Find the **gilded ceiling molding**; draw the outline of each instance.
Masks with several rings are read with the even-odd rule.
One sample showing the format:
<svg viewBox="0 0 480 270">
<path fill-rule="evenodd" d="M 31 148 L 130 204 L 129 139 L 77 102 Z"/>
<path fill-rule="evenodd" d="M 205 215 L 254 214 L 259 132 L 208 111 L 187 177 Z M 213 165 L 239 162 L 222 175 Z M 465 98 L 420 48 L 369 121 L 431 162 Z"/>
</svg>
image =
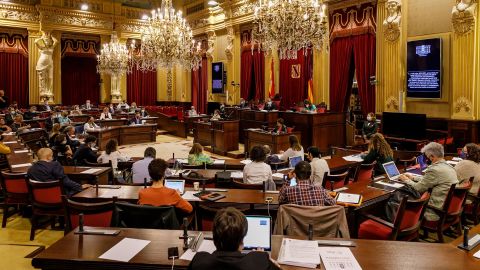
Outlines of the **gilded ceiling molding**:
<svg viewBox="0 0 480 270">
<path fill-rule="evenodd" d="M 4 19 L 17 21 L 38 22 L 39 20 L 39 16 L 34 6 L 27 6 L 23 5 L 13 4 L 0 3 L 0 19 Z"/>
<path fill-rule="evenodd" d="M 463 111 L 466 113 L 470 113 L 471 111 L 472 105 L 471 101 L 467 98 L 463 96 L 461 96 L 455 101 L 454 105 L 455 113 L 460 113 Z"/>
<path fill-rule="evenodd" d="M 396 42 L 399 38 L 401 33 L 400 29 L 401 23 L 401 0 L 388 0 L 386 4 L 387 12 L 387 16 L 383 23 L 384 27 L 384 35 L 386 40 L 392 42 Z"/>
<path fill-rule="evenodd" d="M 112 17 L 107 15 L 102 14 L 70 10 L 52 7 L 38 6 L 38 10 L 40 14 L 40 18 L 43 25 L 47 24 L 50 25 L 62 25 L 84 27 L 88 27 L 106 30 L 111 30 L 113 26 Z"/>
<path fill-rule="evenodd" d="M 457 4 L 453 7 L 452 12 L 452 23 L 455 34 L 462 35 L 468 33 L 473 29 L 475 24 L 476 10 L 477 5 L 476 0 L 457 0 Z"/>
<path fill-rule="evenodd" d="M 250 14 L 252 14 L 254 11 L 255 5 L 256 3 L 255 2 L 251 2 L 247 0 L 246 1 L 242 1 L 238 3 L 234 6 L 236 7 L 232 7 L 232 17 L 237 17 L 244 16 Z"/>
<path fill-rule="evenodd" d="M 142 28 L 147 26 L 147 24 L 145 21 L 141 20 L 126 20 L 119 25 L 119 27 L 122 32 L 127 32 L 140 34 L 142 32 Z"/>
</svg>

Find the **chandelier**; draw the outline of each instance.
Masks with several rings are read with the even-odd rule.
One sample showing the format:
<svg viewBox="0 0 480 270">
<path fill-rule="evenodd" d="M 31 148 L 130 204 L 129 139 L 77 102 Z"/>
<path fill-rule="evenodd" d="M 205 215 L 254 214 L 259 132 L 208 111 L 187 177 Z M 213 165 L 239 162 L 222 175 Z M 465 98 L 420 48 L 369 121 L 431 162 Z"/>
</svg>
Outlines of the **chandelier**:
<svg viewBox="0 0 480 270">
<path fill-rule="evenodd" d="M 112 75 L 110 76 L 117 78 L 130 71 L 129 68 L 129 51 L 126 45 L 119 43 L 117 35 L 115 31 L 111 34 L 111 39 L 108 44 L 104 44 L 102 49 L 100 55 L 97 55 L 97 73 Z"/>
<path fill-rule="evenodd" d="M 182 11 L 176 13 L 172 6 L 172 0 L 163 0 L 160 8 L 151 12 L 151 16 L 147 20 L 147 26 L 143 27 L 141 33 L 141 43 L 138 49 L 134 43 L 130 46 L 135 49 L 136 53 L 132 54 L 132 61 L 136 68 L 143 71 L 149 71 L 157 69 L 158 67 L 170 69 L 177 64 L 182 66 L 187 69 L 197 69 L 201 63 L 201 52 L 200 43 L 196 46 L 192 32 L 185 19 L 182 18 Z"/>
<path fill-rule="evenodd" d="M 327 17 L 325 13 L 326 6 L 323 3 L 319 4 L 318 0 L 271 0 L 265 1 L 259 0 L 254 12 L 254 27 L 252 33 L 252 40 L 259 44 L 258 49 L 262 49 L 268 52 L 278 50 L 280 59 L 297 59 L 297 50 L 313 47 L 320 50 L 324 48 L 328 43 L 328 36 Z"/>
</svg>

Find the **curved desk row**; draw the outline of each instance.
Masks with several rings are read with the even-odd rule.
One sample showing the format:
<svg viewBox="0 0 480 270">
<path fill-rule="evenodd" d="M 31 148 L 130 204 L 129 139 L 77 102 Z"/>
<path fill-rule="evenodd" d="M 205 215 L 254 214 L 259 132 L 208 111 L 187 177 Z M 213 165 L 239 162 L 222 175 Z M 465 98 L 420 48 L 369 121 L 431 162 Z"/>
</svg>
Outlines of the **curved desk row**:
<svg viewBox="0 0 480 270">
<path fill-rule="evenodd" d="M 155 142 L 156 138 L 157 124 L 142 124 L 144 125 L 124 126 L 120 126 L 108 127 L 92 130 L 87 133 L 94 136 L 97 138 L 97 144 L 100 150 L 104 150 L 108 140 L 112 139 L 116 139 L 119 145 L 133 144 L 151 142 Z"/>
</svg>

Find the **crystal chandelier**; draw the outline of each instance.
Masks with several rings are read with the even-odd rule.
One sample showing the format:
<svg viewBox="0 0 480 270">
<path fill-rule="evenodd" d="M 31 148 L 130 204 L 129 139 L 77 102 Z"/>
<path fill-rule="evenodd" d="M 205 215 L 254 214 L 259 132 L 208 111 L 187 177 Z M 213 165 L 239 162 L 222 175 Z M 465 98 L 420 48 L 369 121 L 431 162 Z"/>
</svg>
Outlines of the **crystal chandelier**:
<svg viewBox="0 0 480 270">
<path fill-rule="evenodd" d="M 270 52 L 278 50 L 280 59 L 296 59 L 298 50 L 310 47 L 311 46 L 320 50 L 328 45 L 328 36 L 327 17 L 325 13 L 326 6 L 323 3 L 319 4 L 318 0 L 269 0 L 265 1 L 259 0 L 254 12 L 254 27 L 252 33 L 252 40 L 257 43 L 262 45 L 257 48 Z"/>
<path fill-rule="evenodd" d="M 119 43 L 118 38 L 116 32 L 112 32 L 111 39 L 108 44 L 104 44 L 102 49 L 100 55 L 97 56 L 97 72 L 101 74 L 107 74 L 113 77 L 117 78 L 129 71 L 129 51 L 126 45 Z"/>
<path fill-rule="evenodd" d="M 141 43 L 138 49 L 134 43 L 131 48 L 136 48 L 139 53 L 132 54 L 132 61 L 136 68 L 143 71 L 149 71 L 157 69 L 158 67 L 170 69 L 177 64 L 182 66 L 187 69 L 197 69 L 201 63 L 201 53 L 200 44 L 196 45 L 192 32 L 185 19 L 182 18 L 182 11 L 176 13 L 172 6 L 172 0 L 163 0 L 161 8 L 152 11 L 151 16 L 147 20 L 147 26 L 143 27 L 141 34 Z"/>
</svg>

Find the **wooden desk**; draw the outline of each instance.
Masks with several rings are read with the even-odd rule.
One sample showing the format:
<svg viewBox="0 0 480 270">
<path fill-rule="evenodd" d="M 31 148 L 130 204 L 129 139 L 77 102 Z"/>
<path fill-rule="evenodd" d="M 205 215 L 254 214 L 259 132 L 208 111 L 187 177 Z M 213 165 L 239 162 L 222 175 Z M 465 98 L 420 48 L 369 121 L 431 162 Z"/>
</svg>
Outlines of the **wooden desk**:
<svg viewBox="0 0 480 270">
<path fill-rule="evenodd" d="M 109 173 L 112 171 L 112 167 L 97 167 L 93 168 L 89 167 L 69 166 L 63 166 L 65 175 L 68 175 L 70 179 L 80 183 L 84 183 L 85 182 L 93 184 L 99 183 L 98 184 L 104 185 L 108 184 L 109 177 Z M 84 172 L 90 169 L 99 169 L 99 171 L 92 173 L 85 174 Z"/>
<path fill-rule="evenodd" d="M 69 269 L 74 270 L 109 270 L 113 269 L 132 270 L 146 270 L 161 269 L 168 270 L 172 268 L 172 261 L 167 259 L 168 247 L 178 247 L 179 253 L 183 255 L 183 240 L 179 238 L 184 231 L 172 230 L 138 229 L 121 229 L 120 235 L 114 236 L 90 235 L 76 235 L 72 232 L 52 245 L 32 259 L 32 265 L 36 268 L 52 270 Z M 401 270 L 412 269 L 479 269 L 479 262 L 467 254 L 449 244 L 420 243 L 412 242 L 365 240 L 352 240 L 356 246 L 349 248 L 361 266 L 363 270 L 378 269 Z M 149 244 L 128 262 L 122 262 L 99 259 L 101 255 L 126 237 L 130 238 L 150 240 Z M 272 258 L 277 259 L 283 236 L 273 235 L 272 240 Z M 181 260 L 175 260 L 175 269 L 187 269 L 189 261 Z M 282 265 L 283 270 L 306 269 L 298 267 Z"/>
<path fill-rule="evenodd" d="M 457 248 L 458 245 L 463 243 L 463 234 L 462 235 L 450 243 L 453 247 L 465 253 L 472 262 L 476 262 L 479 268 L 477 269 L 480 269 L 480 260 L 473 257 L 473 256 L 476 252 L 480 251 L 480 245 L 478 245 L 473 249 L 472 250 L 467 252 L 467 251 Z M 480 225 L 476 225 L 476 226 L 470 229 L 469 232 L 469 238 L 470 238 L 477 234 L 480 234 Z M 463 228 L 462 227 L 462 231 L 463 233 Z"/>
<path fill-rule="evenodd" d="M 222 120 L 206 122 L 193 122 L 194 143 L 199 143 L 203 146 L 212 146 L 212 152 L 223 155 L 227 155 L 227 152 L 238 150 L 239 134 L 239 121 L 237 120 L 230 121 Z"/>
<path fill-rule="evenodd" d="M 300 141 L 302 137 L 300 132 L 297 131 L 290 134 L 285 133 L 279 134 L 273 134 L 269 132 L 260 131 L 254 130 L 247 130 L 246 132 L 245 147 L 245 151 L 250 152 L 251 148 L 258 145 L 261 146 L 268 145 L 271 149 L 271 153 L 279 153 L 282 149 L 282 151 L 286 151 L 290 147 L 289 140 L 289 135 L 296 135 Z"/>
<path fill-rule="evenodd" d="M 97 139 L 97 144 L 100 150 L 104 150 L 108 140 L 112 139 L 116 139 L 120 145 L 133 144 L 149 142 L 156 142 L 156 132 L 157 128 L 156 124 L 142 124 L 144 125 L 126 126 L 121 126 L 109 127 L 98 129 L 92 131 L 88 131 L 88 134 L 95 136 Z"/>
</svg>

